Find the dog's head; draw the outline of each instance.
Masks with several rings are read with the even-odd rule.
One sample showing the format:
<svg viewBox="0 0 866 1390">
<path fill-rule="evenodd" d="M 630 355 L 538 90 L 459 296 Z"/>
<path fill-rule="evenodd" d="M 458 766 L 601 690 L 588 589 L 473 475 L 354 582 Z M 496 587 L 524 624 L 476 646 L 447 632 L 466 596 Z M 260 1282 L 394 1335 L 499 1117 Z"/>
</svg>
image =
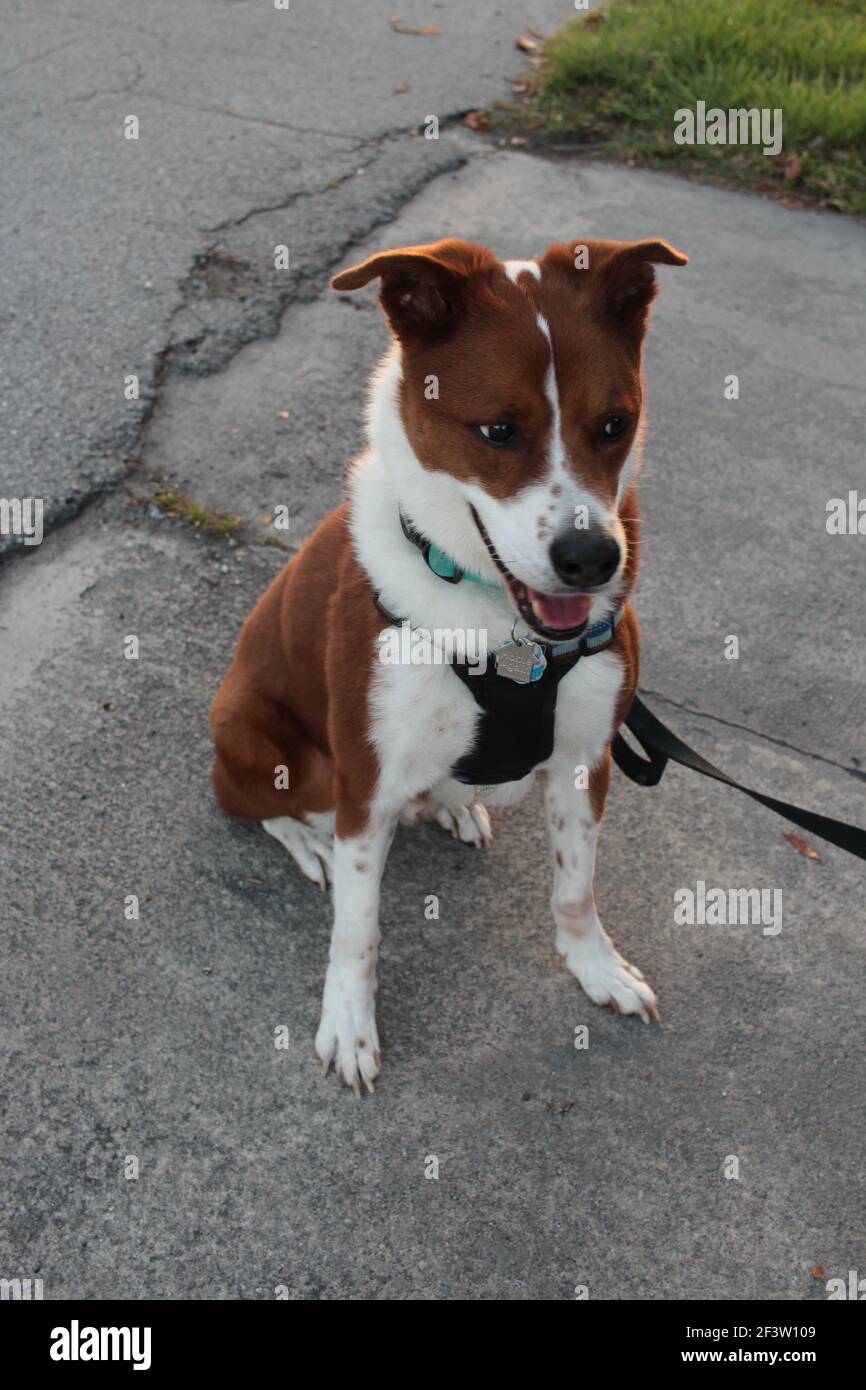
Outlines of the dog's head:
<svg viewBox="0 0 866 1390">
<path fill-rule="evenodd" d="M 584 625 L 596 594 L 619 595 L 634 577 L 627 529 L 636 516 L 631 486 L 640 450 L 640 425 L 643 400 L 641 358 L 650 305 L 656 291 L 654 263 L 683 265 L 686 257 L 661 240 L 627 243 L 587 241 L 551 247 L 540 260 L 504 263 L 484 247 L 453 239 L 381 253 L 334 277 L 334 288 L 350 292 L 379 277 L 382 304 L 401 347 L 400 419 L 413 456 L 427 474 L 439 475 L 438 499 L 445 487 L 460 516 L 448 531 L 490 555 L 525 622 L 541 636 L 556 636 Z M 433 533 L 433 539 L 448 550 L 448 537 Z M 412 514 L 422 531 L 426 516 Z"/>
</svg>

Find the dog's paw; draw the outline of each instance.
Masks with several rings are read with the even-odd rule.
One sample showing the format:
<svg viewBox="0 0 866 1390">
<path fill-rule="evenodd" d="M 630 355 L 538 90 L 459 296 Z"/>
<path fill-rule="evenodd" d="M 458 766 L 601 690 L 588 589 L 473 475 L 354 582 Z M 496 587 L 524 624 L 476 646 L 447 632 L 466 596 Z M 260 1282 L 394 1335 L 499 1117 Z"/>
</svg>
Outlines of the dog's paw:
<svg viewBox="0 0 866 1390">
<path fill-rule="evenodd" d="M 619 955 L 611 944 L 605 949 L 594 948 L 590 951 L 582 951 L 572 944 L 561 951 L 567 965 L 589 997 L 597 1004 L 610 1007 L 614 1013 L 639 1015 L 646 1024 L 652 1018 L 659 1021 L 656 996 L 640 971 Z"/>
<path fill-rule="evenodd" d="M 405 805 L 400 815 L 400 823 L 410 825 L 430 821 L 435 823 L 461 842 L 478 847 L 486 847 L 492 843 L 492 831 L 489 814 L 485 806 L 479 802 L 474 802 L 469 805 L 451 805 L 425 793 Z"/>
<path fill-rule="evenodd" d="M 285 816 L 262 821 L 263 828 L 283 845 L 292 856 L 304 875 L 323 890 L 332 884 L 333 876 L 333 838 L 318 832 L 292 817 Z"/>
<path fill-rule="evenodd" d="M 315 1041 L 315 1050 L 322 1076 L 326 1076 L 333 1062 L 337 1077 L 345 1085 L 351 1087 L 357 1097 L 361 1098 L 361 1082 L 373 1093 L 373 1084 L 381 1069 L 381 1058 L 372 990 L 365 988 L 359 991 L 338 988 L 328 981 L 326 985 L 320 1022 Z"/>
<path fill-rule="evenodd" d="M 436 806 L 433 818 L 441 827 L 463 842 L 479 848 L 489 846 L 492 842 L 492 831 L 489 814 L 485 806 L 477 801 L 469 805 L 453 809 L 443 804 Z"/>
</svg>

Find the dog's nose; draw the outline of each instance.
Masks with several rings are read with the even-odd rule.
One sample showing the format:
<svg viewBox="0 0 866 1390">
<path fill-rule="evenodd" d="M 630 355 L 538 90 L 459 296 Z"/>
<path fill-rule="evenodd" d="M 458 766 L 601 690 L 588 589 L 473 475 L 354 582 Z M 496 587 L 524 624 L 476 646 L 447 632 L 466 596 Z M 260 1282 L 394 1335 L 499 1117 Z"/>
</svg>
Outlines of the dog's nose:
<svg viewBox="0 0 866 1390">
<path fill-rule="evenodd" d="M 553 567 L 558 577 L 569 586 L 582 589 L 591 589 L 603 585 L 616 571 L 620 562 L 620 547 L 613 537 L 602 531 L 582 531 L 573 529 L 556 537 L 550 546 L 550 556 Z"/>
</svg>

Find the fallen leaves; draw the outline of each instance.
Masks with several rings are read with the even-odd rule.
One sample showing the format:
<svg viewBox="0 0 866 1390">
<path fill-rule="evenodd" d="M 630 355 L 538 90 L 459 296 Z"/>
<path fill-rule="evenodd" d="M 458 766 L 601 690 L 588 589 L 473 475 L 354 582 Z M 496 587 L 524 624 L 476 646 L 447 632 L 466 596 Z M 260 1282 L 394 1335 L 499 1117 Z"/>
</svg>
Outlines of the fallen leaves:
<svg viewBox="0 0 866 1390">
<path fill-rule="evenodd" d="M 391 16 L 388 21 L 389 25 L 393 32 L 404 35 L 425 36 L 435 36 L 441 34 L 441 29 L 435 26 L 428 26 L 416 27 L 404 25 L 401 18 L 397 16 Z"/>
<path fill-rule="evenodd" d="M 822 855 L 817 851 L 803 838 L 792 832 L 783 832 L 784 838 L 789 841 L 799 854 L 808 859 L 813 860 L 818 862 L 822 862 Z"/>
<path fill-rule="evenodd" d="M 825 1271 L 821 1265 L 814 1265 L 809 1272 L 814 1279 L 824 1281 L 826 1277 Z"/>
<path fill-rule="evenodd" d="M 560 1116 L 567 1114 L 576 1104 L 576 1098 L 571 1098 L 560 1103 L 554 1102 L 551 1097 L 545 1100 L 546 1107 L 555 1115 Z"/>
<path fill-rule="evenodd" d="M 411 89 L 411 84 L 407 82 L 403 82 L 392 91 L 392 96 L 396 96 L 408 93 Z"/>
<path fill-rule="evenodd" d="M 798 154 L 793 153 L 788 156 L 784 166 L 784 177 L 786 181 L 791 181 L 801 178 L 803 171 L 803 160 Z"/>
<path fill-rule="evenodd" d="M 533 39 L 522 33 L 515 42 L 515 47 L 522 52 L 531 53 L 535 53 L 538 48 L 538 43 Z"/>
<path fill-rule="evenodd" d="M 463 123 L 471 129 L 481 132 L 485 132 L 489 130 L 489 120 L 486 112 L 482 110 L 474 110 L 466 113 L 463 119 Z"/>
</svg>

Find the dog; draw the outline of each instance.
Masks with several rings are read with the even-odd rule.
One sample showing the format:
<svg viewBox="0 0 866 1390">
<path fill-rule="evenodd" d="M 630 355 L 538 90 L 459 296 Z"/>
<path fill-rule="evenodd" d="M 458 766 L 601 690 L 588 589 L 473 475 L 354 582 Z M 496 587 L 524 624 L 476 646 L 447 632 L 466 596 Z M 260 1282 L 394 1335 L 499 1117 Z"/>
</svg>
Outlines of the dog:
<svg viewBox="0 0 866 1390">
<path fill-rule="evenodd" d="M 596 843 L 610 778 L 610 743 L 630 707 L 639 677 L 639 630 L 629 601 L 637 574 L 639 529 L 636 481 L 643 441 L 643 345 L 659 264 L 682 266 L 688 258 L 662 240 L 554 245 L 539 259 L 503 262 L 485 246 L 451 239 L 377 254 L 332 279 L 334 290 L 353 293 L 377 279 L 393 342 L 372 378 L 367 417 L 369 446 L 351 465 L 348 500 L 330 514 L 271 584 L 243 626 L 235 656 L 212 706 L 215 793 L 226 814 L 263 823 L 312 881 L 333 888 L 334 918 L 315 1052 L 360 1097 L 362 1082 L 371 1092 L 381 1064 L 375 1009 L 380 879 L 397 823 L 433 820 L 470 846 L 490 843 L 489 807 L 514 804 L 541 780 L 551 847 L 556 948 L 591 1000 L 622 1014 L 658 1019 L 655 994 L 640 971 L 620 956 L 598 919 L 592 886 Z M 481 634 L 474 659 L 450 646 L 465 633 Z M 391 640 L 399 633 L 412 639 L 401 660 Z"/>
</svg>

